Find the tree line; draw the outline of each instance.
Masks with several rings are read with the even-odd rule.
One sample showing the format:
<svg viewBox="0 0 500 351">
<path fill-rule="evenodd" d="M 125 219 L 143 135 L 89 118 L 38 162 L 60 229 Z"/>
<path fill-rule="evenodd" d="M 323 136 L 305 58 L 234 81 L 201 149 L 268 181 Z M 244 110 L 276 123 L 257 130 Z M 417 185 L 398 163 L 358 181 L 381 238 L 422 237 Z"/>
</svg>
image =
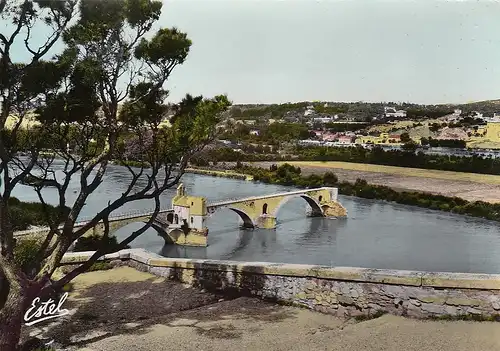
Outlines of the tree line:
<svg viewBox="0 0 500 351">
<path fill-rule="evenodd" d="M 269 155 L 247 154 L 228 148 L 218 148 L 203 153 L 194 158 L 193 162 L 201 162 L 206 165 L 212 162 L 236 162 L 279 161 L 336 161 L 394 166 L 429 169 L 496 175 L 500 174 L 500 159 L 489 156 L 474 155 L 470 157 L 462 156 L 426 154 L 422 152 L 417 152 L 415 146 L 400 150 L 385 150 L 378 146 L 371 149 L 366 149 L 360 146 L 352 147 L 308 147 L 296 146 L 294 151 L 287 155 Z"/>
</svg>

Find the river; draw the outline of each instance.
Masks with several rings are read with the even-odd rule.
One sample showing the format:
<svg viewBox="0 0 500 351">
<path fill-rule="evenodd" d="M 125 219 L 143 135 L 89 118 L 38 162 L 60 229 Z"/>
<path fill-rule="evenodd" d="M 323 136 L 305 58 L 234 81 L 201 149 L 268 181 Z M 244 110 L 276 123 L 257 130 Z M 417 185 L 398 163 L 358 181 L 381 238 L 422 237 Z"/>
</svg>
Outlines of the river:
<svg viewBox="0 0 500 351">
<path fill-rule="evenodd" d="M 378 201 L 342 196 L 338 200 L 348 209 L 348 219 L 309 218 L 305 216 L 306 202 L 300 198 L 290 200 L 278 213 L 278 227 L 274 230 L 239 230 L 238 215 L 228 209 L 219 209 L 206 222 L 210 230 L 208 242 L 209 246 L 205 248 L 193 248 L 173 246 L 165 246 L 163 239 L 151 228 L 132 243 L 132 247 L 145 249 L 170 257 L 222 259 L 226 260 L 279 262 L 393 269 L 454 272 L 500 273 L 500 229 L 497 222 L 462 216 L 449 213 Z M 182 176 L 188 193 L 205 197 L 210 201 L 295 190 L 294 188 L 246 181 L 189 174 Z M 110 166 L 107 178 L 89 199 L 82 214 L 83 218 L 92 215 L 105 203 L 115 198 L 127 185 L 127 171 L 121 166 Z M 36 194 L 30 188 L 22 186 L 17 188 L 13 195 L 25 201 L 37 201 Z M 170 208 L 170 201 L 176 189 L 170 189 L 162 196 L 162 208 Z M 119 238 L 123 238 L 141 224 L 132 224 L 115 232 Z M 141 202 L 123 209 L 124 212 L 143 208 L 148 209 L 152 207 L 151 202 Z M 72 202 L 75 198 L 79 183 L 76 179 L 70 185 L 69 197 Z M 56 200 L 54 189 L 47 189 L 46 196 L 54 204 Z"/>
</svg>

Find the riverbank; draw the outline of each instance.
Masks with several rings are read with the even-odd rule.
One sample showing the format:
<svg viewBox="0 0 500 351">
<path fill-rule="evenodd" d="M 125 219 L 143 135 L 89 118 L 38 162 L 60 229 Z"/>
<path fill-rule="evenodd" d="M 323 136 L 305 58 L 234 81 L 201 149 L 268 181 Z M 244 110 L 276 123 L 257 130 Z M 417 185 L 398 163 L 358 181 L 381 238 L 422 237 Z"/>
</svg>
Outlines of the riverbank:
<svg viewBox="0 0 500 351">
<path fill-rule="evenodd" d="M 313 174 L 320 175 L 328 171 L 335 172 L 340 182 L 355 182 L 357 178 L 366 180 L 369 184 L 387 186 L 398 191 L 411 191 L 424 192 L 451 197 L 458 197 L 471 202 L 480 201 L 491 203 L 500 203 L 500 176 L 435 170 L 365 164 L 342 162 L 312 162 L 298 161 L 280 162 L 252 162 L 247 164 L 268 169 L 273 164 L 282 164 L 287 163 L 300 167 L 303 175 L 309 175 Z M 228 167 L 234 167 L 236 163 L 228 163 Z"/>
<path fill-rule="evenodd" d="M 73 289 L 63 307 L 70 310 L 70 314 L 51 323 L 29 328 L 30 334 L 54 340 L 67 351 L 109 351 L 129 349 L 149 351 L 164 349 L 165 345 L 178 350 L 252 350 L 301 351 L 326 349 L 334 351 L 398 351 L 403 349 L 410 351 L 476 351 L 500 349 L 500 339 L 491 337 L 500 332 L 500 324 L 491 322 L 417 320 L 393 315 L 378 315 L 368 319 L 319 313 L 311 310 L 264 301 L 258 298 L 213 293 L 154 274 L 137 270 L 127 266 L 121 266 L 110 270 L 85 273 L 73 280 Z M 394 293 L 404 287 L 392 286 Z M 387 302 L 392 303 L 393 299 L 388 297 Z"/>
<path fill-rule="evenodd" d="M 254 176 L 227 170 L 222 171 L 218 170 L 214 170 L 195 168 L 186 168 L 184 173 L 188 173 L 205 175 L 228 178 L 245 180 L 252 181 Z"/>
</svg>

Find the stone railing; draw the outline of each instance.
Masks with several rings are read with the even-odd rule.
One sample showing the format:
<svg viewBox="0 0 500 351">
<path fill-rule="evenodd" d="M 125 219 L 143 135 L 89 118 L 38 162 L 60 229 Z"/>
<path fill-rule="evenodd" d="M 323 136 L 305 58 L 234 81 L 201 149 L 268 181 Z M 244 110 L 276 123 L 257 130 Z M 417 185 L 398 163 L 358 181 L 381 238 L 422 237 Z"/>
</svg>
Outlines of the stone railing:
<svg viewBox="0 0 500 351">
<path fill-rule="evenodd" d="M 437 273 L 340 267 L 330 267 L 294 264 L 286 264 L 165 258 L 141 249 L 129 249 L 101 258 L 107 260 L 123 260 L 126 264 L 139 270 L 207 289 L 260 297 L 340 316 L 367 316 L 385 313 L 421 318 L 434 317 L 457 317 L 496 318 L 500 312 L 500 275 L 453 273 Z M 67 253 L 63 260 L 63 264 L 74 264 L 86 260 L 93 252 Z"/>
</svg>

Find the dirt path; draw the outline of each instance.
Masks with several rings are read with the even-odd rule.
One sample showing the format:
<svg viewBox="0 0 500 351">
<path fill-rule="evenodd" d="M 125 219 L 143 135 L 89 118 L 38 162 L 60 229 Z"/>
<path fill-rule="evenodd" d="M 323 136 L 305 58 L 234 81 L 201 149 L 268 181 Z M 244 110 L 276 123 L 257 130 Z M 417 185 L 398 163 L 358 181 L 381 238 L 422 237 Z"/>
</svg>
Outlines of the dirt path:
<svg viewBox="0 0 500 351">
<path fill-rule="evenodd" d="M 108 271 L 92 272 L 81 275 L 75 281 L 74 291 L 70 292 L 70 298 L 63 307 L 72 310 L 72 314 L 43 333 L 59 341 L 66 340 L 64 350 L 111 351 L 134 350 L 138 351 L 175 350 L 225 351 L 229 350 L 272 351 L 298 351 L 321 350 L 344 351 L 436 351 L 466 351 L 500 350 L 500 323 L 418 321 L 394 316 L 386 316 L 363 322 L 341 319 L 303 309 L 281 306 L 249 298 L 242 298 L 226 301 L 217 296 L 159 278 L 148 273 L 139 272 L 129 267 L 120 267 Z"/>
<path fill-rule="evenodd" d="M 372 184 L 388 186 L 392 188 L 403 190 L 423 191 L 448 196 L 456 196 L 471 201 L 482 201 L 495 203 L 500 202 L 500 176 L 419 169 L 388 166 L 371 165 L 341 162 L 287 162 L 301 168 L 303 174 L 322 174 L 328 171 L 334 172 L 338 177 L 340 181 L 354 182 L 357 178 L 361 178 Z M 253 165 L 267 168 L 274 162 L 258 162 Z"/>
</svg>

